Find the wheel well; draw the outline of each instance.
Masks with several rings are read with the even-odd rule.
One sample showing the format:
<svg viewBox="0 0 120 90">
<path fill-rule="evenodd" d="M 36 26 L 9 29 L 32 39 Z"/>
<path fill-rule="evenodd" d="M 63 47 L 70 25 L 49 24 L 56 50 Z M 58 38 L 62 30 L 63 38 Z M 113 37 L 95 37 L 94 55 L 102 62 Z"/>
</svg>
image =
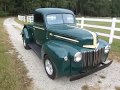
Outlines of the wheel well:
<svg viewBox="0 0 120 90">
<path fill-rule="evenodd" d="M 22 34 L 22 37 L 24 37 L 24 34 Z"/>
<path fill-rule="evenodd" d="M 45 59 L 47 55 L 48 54 L 44 54 L 43 57 L 43 59 Z"/>
<path fill-rule="evenodd" d="M 56 73 L 56 78 L 58 78 L 59 77 L 58 72 L 58 70 L 56 64 L 50 59 L 49 59 L 53 65 L 54 69 L 55 67 Z M 44 61 L 45 59 L 46 58 L 49 56 L 45 53 L 43 56 Z"/>
<path fill-rule="evenodd" d="M 22 37 L 24 37 L 24 33 L 22 33 Z M 25 25 L 23 29 L 27 27 Z"/>
</svg>

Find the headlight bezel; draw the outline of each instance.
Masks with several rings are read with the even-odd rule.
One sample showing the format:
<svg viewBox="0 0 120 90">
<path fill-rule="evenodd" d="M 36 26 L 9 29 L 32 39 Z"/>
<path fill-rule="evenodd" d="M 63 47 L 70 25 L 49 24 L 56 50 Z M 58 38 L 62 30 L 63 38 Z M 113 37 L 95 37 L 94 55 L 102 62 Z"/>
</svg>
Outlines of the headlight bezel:
<svg viewBox="0 0 120 90">
<path fill-rule="evenodd" d="M 74 61 L 76 62 L 80 62 L 82 59 L 82 53 L 81 52 L 77 52 L 74 56 Z"/>
<path fill-rule="evenodd" d="M 109 46 L 111 45 L 107 45 L 106 47 L 105 45 L 104 52 L 105 54 L 109 53 L 111 47 Z"/>
</svg>

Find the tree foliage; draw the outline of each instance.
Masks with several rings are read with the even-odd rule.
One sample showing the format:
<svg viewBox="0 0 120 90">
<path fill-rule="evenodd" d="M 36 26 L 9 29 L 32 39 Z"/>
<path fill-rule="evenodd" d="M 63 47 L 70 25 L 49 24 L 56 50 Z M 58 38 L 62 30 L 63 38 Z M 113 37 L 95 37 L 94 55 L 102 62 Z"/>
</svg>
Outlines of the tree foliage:
<svg viewBox="0 0 120 90">
<path fill-rule="evenodd" d="M 76 15 L 93 16 L 120 16 L 120 4 L 119 6 L 120 0 L 0 0 L 0 12 L 4 13 L 8 13 L 10 15 L 24 14 L 28 14 L 33 13 L 33 10 L 37 8 L 51 7 L 66 8 L 72 10 Z"/>
</svg>

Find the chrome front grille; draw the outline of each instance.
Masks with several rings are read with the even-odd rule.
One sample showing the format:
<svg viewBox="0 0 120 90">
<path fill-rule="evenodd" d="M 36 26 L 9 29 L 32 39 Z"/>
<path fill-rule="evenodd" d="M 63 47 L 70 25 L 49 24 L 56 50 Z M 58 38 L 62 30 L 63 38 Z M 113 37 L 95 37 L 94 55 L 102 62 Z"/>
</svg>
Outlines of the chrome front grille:
<svg viewBox="0 0 120 90">
<path fill-rule="evenodd" d="M 102 56 L 103 58 L 104 48 L 103 48 L 101 49 L 100 49 L 88 52 L 83 52 L 82 55 L 83 56 L 82 61 L 83 59 L 82 63 L 82 67 L 85 71 L 86 70 L 90 69 L 100 64 L 101 62 Z"/>
</svg>

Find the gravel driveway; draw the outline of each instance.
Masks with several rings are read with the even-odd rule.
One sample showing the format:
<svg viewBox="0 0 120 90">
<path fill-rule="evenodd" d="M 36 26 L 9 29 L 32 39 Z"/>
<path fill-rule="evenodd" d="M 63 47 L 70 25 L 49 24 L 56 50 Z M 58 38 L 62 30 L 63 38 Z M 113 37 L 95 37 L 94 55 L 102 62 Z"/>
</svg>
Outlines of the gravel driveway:
<svg viewBox="0 0 120 90">
<path fill-rule="evenodd" d="M 115 90 L 115 86 L 119 86 L 120 88 L 120 63 L 116 62 L 113 62 L 112 65 L 106 68 L 105 69 L 90 75 L 81 79 L 74 81 L 70 82 L 69 79 L 69 77 L 64 77 L 54 80 L 49 79 L 46 74 L 44 69 L 43 62 L 43 61 L 39 59 L 37 55 L 31 50 L 26 50 L 23 48 L 22 39 L 20 33 L 21 31 L 16 29 L 19 29 L 14 27 L 24 28 L 23 27 L 23 26 L 19 24 L 14 21 L 14 18 L 9 18 L 4 21 L 4 26 L 7 31 L 8 31 L 10 39 L 16 49 L 19 54 L 19 58 L 24 62 L 26 67 L 28 70 L 28 76 L 33 79 L 33 84 L 34 90 L 81 90 L 81 87 L 85 85 L 88 85 L 93 87 L 95 88 L 91 90 Z"/>
</svg>

